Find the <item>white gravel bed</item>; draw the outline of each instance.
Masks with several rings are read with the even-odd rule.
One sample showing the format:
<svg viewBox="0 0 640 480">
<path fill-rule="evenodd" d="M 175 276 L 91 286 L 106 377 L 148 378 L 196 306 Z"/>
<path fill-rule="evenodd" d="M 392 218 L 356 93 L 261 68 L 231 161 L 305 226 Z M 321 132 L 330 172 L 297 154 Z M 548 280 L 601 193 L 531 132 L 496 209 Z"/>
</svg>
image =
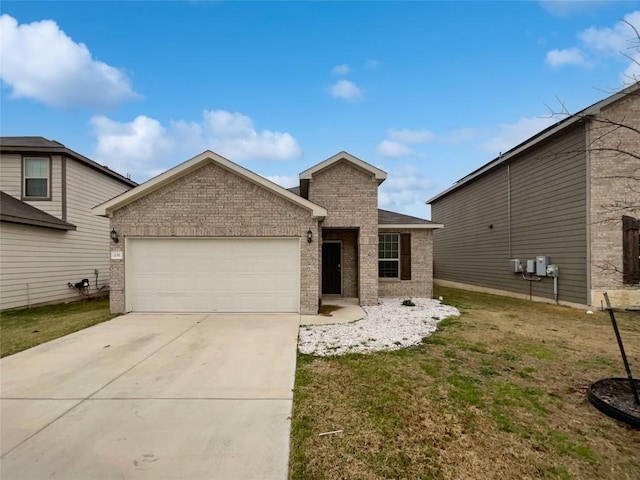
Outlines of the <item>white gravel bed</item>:
<svg viewBox="0 0 640 480">
<path fill-rule="evenodd" d="M 340 355 L 348 353 L 362 353 L 386 350 L 395 350 L 418 344 L 426 337 L 436 331 L 438 321 L 448 317 L 459 316 L 459 311 L 454 307 L 443 305 L 437 300 L 426 298 L 411 298 L 416 305 L 412 307 L 402 305 L 402 298 L 381 298 L 379 305 L 362 307 L 367 314 L 365 318 L 352 323 L 328 325 L 304 326 L 300 328 L 298 346 L 301 353 L 319 355 L 317 356 Z"/>
</svg>

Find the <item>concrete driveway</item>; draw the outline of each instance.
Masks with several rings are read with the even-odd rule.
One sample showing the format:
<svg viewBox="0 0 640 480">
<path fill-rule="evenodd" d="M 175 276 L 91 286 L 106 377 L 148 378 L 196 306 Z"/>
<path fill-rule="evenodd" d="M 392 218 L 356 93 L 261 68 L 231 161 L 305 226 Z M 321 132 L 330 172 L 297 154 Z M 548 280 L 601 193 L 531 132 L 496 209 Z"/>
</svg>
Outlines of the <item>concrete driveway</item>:
<svg viewBox="0 0 640 480">
<path fill-rule="evenodd" d="M 290 423 L 299 315 L 167 315 L 129 314 L 0 360 L 1 386 L 1 455 L 0 476 L 3 480 L 28 479 L 282 479 L 287 477 Z"/>
</svg>

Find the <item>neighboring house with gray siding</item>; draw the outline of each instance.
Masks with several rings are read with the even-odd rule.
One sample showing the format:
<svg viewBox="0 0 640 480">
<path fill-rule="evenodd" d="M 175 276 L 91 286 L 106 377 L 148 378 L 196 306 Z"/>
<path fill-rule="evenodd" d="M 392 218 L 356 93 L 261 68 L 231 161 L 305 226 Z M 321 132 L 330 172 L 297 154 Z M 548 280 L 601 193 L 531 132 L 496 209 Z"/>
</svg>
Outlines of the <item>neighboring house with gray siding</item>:
<svg viewBox="0 0 640 480">
<path fill-rule="evenodd" d="M 430 297 L 432 293 L 432 232 L 442 226 L 428 220 L 378 209 L 378 187 L 386 178 L 385 172 L 345 152 L 341 152 L 300 173 L 300 186 L 289 191 L 209 150 L 95 208 L 94 214 L 109 217 L 119 240 L 111 245 L 111 309 L 115 312 L 293 312 L 316 315 L 323 298 L 337 296 L 357 298 L 361 305 L 377 304 L 379 296 L 400 297 Z"/>
<path fill-rule="evenodd" d="M 91 208 L 137 185 L 136 183 L 56 142 L 40 137 L 0 137 L 0 309 L 20 308 L 40 304 L 62 302 L 81 298 L 82 294 L 67 285 L 78 283 L 83 279 L 89 279 L 90 285 L 86 292 L 92 294 L 107 290 L 109 283 L 109 220 L 91 215 Z"/>
<path fill-rule="evenodd" d="M 640 212 L 640 92 L 638 83 L 560 121 L 466 176 L 450 188 L 427 201 L 432 206 L 432 220 L 446 227 L 434 233 L 434 280 L 440 284 L 580 306 L 601 306 L 602 292 L 607 291 L 615 306 L 640 305 L 640 247 L 637 240 Z M 558 266 L 557 280 L 552 273 L 536 269 L 536 263 Z M 532 272 L 527 272 L 527 260 L 534 260 Z"/>
</svg>

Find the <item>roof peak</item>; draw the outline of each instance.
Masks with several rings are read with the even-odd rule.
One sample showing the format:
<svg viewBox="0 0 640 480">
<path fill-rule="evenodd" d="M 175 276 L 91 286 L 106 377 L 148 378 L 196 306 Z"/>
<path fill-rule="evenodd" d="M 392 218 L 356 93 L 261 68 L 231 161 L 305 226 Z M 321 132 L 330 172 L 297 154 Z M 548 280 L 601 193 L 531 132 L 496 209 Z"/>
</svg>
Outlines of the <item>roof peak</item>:
<svg viewBox="0 0 640 480">
<path fill-rule="evenodd" d="M 299 196 L 285 188 L 210 150 L 206 150 L 194 157 L 181 163 L 135 187 L 92 209 L 92 214 L 104 216 L 162 187 L 187 174 L 200 168 L 208 162 L 214 163 L 244 178 L 249 181 L 262 187 L 310 211 L 313 217 L 325 217 L 327 213 L 325 209 Z"/>
<path fill-rule="evenodd" d="M 346 160 L 357 167 L 370 173 L 375 177 L 379 184 L 385 180 L 387 176 L 386 172 L 364 161 L 345 151 L 342 151 L 315 165 L 300 173 L 299 178 L 302 180 L 310 180 L 314 174 L 331 166 L 341 161 Z"/>
</svg>

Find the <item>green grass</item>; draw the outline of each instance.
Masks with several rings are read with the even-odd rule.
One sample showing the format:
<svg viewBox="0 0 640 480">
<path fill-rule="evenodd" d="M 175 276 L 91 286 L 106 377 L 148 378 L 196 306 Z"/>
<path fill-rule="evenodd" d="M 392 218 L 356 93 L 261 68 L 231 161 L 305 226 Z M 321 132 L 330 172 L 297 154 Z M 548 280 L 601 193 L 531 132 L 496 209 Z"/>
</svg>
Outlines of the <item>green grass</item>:
<svg viewBox="0 0 640 480">
<path fill-rule="evenodd" d="M 580 310 L 458 290 L 441 289 L 435 293 L 461 310 L 462 316 L 441 321 L 437 331 L 420 345 L 397 351 L 323 358 L 300 355 L 296 373 L 290 466 L 290 479 L 374 479 L 389 478 L 436 479 L 477 478 L 604 479 L 637 480 L 640 469 L 640 438 L 637 431 L 625 428 L 593 408 L 585 398 L 585 385 L 604 377 L 625 374 L 608 317 L 600 312 L 588 316 Z M 617 317 L 629 358 L 640 358 L 640 316 L 619 313 Z M 319 437 L 319 432 L 343 430 L 342 434 Z"/>
<path fill-rule="evenodd" d="M 26 309 L 7 311 L 0 313 L 0 356 L 4 357 L 71 333 L 105 321 L 118 315 L 110 313 L 108 299 L 96 300 L 38 307 Z"/>
<path fill-rule="evenodd" d="M 447 377 L 446 382 L 453 387 L 449 392 L 448 396 L 449 398 L 462 404 L 462 406 L 468 405 L 472 405 L 480 407 L 484 406 L 484 402 L 482 398 L 482 391 L 480 387 L 481 381 L 474 377 L 456 374 Z"/>
</svg>

